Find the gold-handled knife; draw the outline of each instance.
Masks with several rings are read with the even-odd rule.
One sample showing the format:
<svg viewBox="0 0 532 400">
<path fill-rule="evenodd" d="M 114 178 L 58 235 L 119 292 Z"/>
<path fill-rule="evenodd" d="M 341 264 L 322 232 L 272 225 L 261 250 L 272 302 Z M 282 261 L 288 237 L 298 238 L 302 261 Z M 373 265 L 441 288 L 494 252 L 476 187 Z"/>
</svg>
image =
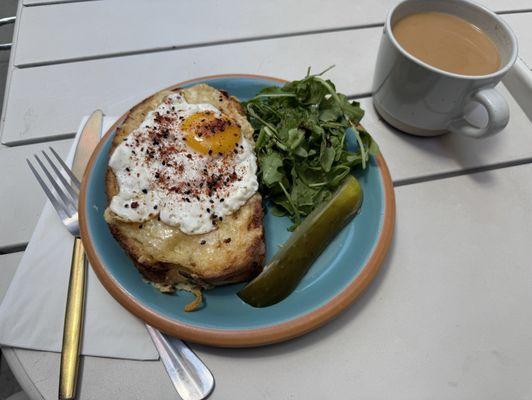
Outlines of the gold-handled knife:
<svg viewBox="0 0 532 400">
<path fill-rule="evenodd" d="M 78 372 L 81 336 L 83 321 L 86 276 L 87 272 L 87 261 L 80 237 L 76 235 L 75 239 L 72 259 L 65 315 L 60 371 L 59 390 L 59 399 L 66 400 L 74 399 L 76 395 L 76 388 Z M 91 114 L 83 128 L 76 148 L 72 166 L 72 172 L 77 179 L 81 181 L 85 172 L 85 168 L 95 147 L 100 139 L 103 119 L 103 114 L 100 109 Z"/>
</svg>

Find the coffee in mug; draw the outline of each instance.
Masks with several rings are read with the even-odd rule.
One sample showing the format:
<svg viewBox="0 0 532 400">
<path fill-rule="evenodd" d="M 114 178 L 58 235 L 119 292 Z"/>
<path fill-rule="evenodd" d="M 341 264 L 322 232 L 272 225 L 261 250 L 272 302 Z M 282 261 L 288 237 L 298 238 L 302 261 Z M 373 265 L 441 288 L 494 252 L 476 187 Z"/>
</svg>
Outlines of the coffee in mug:
<svg viewBox="0 0 532 400">
<path fill-rule="evenodd" d="M 440 12 L 421 12 L 409 15 L 398 21 L 392 28 L 392 32 L 400 46 L 409 53 L 424 62 L 442 70 L 462 75 L 486 75 L 496 72 L 501 66 L 500 56 L 495 44 L 482 29 L 460 17 Z"/>
</svg>

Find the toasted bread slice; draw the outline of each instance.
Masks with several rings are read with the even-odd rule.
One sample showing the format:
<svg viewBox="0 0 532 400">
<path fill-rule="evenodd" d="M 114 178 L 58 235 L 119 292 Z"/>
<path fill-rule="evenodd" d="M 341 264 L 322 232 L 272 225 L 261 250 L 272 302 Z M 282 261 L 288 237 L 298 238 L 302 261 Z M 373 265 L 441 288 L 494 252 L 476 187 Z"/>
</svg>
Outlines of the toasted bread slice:
<svg viewBox="0 0 532 400">
<path fill-rule="evenodd" d="M 265 253 L 263 226 L 263 212 L 260 193 L 256 193 L 238 211 L 225 217 L 216 230 L 201 235 L 186 235 L 176 227 L 167 225 L 155 218 L 139 224 L 122 220 L 108 208 L 105 213 L 105 218 L 113 235 L 131 257 L 144 277 L 157 284 L 162 289 L 168 288 L 178 283 L 191 282 L 206 287 L 238 282 L 250 279 L 261 271 Z M 185 89 L 173 89 L 183 93 L 188 103 L 210 103 L 238 122 L 245 137 L 252 141 L 253 129 L 247 120 L 240 104 L 235 98 L 204 84 Z M 148 113 L 157 107 L 172 90 L 164 90 L 155 94 L 133 108 L 117 131 L 112 144 L 111 152 L 133 131 L 142 123 Z M 117 181 L 112 169 L 108 168 L 106 178 L 106 191 L 109 201 L 118 193 L 119 189 Z"/>
</svg>

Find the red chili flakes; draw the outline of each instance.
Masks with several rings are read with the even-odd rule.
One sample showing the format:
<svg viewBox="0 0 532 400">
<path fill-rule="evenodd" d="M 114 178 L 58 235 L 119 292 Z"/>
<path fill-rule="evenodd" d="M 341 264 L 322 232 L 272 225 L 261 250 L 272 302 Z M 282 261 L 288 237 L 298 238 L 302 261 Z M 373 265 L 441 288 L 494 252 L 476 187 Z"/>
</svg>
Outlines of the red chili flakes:
<svg viewBox="0 0 532 400">
<path fill-rule="evenodd" d="M 215 119 L 208 121 L 201 120 L 199 125 L 195 126 L 195 130 L 196 134 L 200 137 L 205 136 L 211 136 L 217 133 L 222 132 L 230 125 L 230 121 L 220 118 L 215 118 Z"/>
<path fill-rule="evenodd" d="M 135 201 L 131 203 L 131 208 L 134 209 L 138 208 L 139 205 L 138 202 Z"/>
</svg>

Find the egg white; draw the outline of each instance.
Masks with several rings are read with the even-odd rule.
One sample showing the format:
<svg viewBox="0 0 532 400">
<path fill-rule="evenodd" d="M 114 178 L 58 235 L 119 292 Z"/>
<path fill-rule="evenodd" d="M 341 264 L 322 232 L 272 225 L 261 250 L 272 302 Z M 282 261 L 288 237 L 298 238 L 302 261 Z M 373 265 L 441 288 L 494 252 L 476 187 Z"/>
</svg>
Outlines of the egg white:
<svg viewBox="0 0 532 400">
<path fill-rule="evenodd" d="M 172 93 L 157 108 L 148 114 L 142 124 L 134 131 L 116 148 L 108 162 L 116 177 L 119 189 L 119 193 L 111 199 L 110 209 L 123 220 L 141 223 L 152 218 L 159 218 L 163 223 L 177 227 L 186 234 L 203 234 L 214 230 L 219 222 L 242 207 L 258 188 L 256 173 L 257 166 L 252 143 L 241 135 L 234 152 L 222 156 L 217 154 L 212 155 L 197 153 L 186 144 L 186 134 L 181 129 L 181 123 L 186 117 L 199 112 L 210 111 L 221 117 L 221 112 L 211 104 L 189 104 L 180 93 Z M 223 183 L 209 196 L 205 189 L 207 184 L 206 176 L 219 176 Z M 168 138 L 157 137 L 157 146 L 153 144 L 153 132 L 161 132 L 162 125 L 157 118 L 161 115 L 167 118 Z M 168 178 L 163 181 L 157 177 L 162 175 Z M 177 192 L 170 188 L 184 188 Z M 147 154 L 154 151 L 154 157 Z"/>
</svg>

